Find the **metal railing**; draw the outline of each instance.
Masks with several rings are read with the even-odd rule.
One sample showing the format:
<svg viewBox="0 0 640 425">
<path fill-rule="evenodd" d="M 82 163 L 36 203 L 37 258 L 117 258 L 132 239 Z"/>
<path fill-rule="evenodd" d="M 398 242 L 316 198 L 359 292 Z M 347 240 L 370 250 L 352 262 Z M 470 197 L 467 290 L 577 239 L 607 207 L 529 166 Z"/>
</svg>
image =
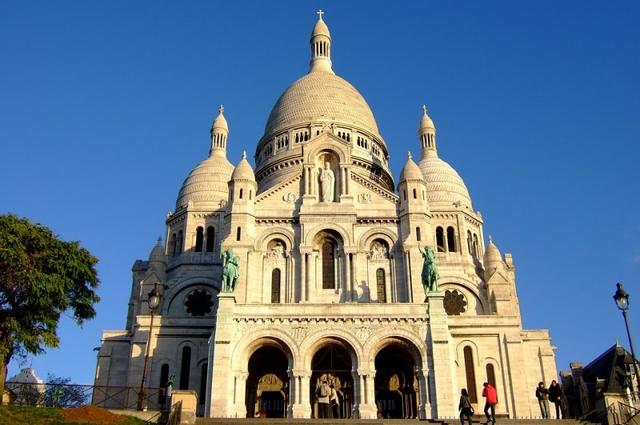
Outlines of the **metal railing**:
<svg viewBox="0 0 640 425">
<path fill-rule="evenodd" d="M 138 400 L 139 387 L 109 386 L 100 386 L 76 384 L 45 383 L 13 382 L 7 382 L 5 387 L 9 394 L 9 404 L 23 406 L 46 407 L 60 407 L 64 408 L 77 407 L 88 404 L 110 409 L 136 409 Z M 145 388 L 143 404 L 144 410 L 160 411 L 165 406 L 167 399 L 165 388 Z"/>
</svg>

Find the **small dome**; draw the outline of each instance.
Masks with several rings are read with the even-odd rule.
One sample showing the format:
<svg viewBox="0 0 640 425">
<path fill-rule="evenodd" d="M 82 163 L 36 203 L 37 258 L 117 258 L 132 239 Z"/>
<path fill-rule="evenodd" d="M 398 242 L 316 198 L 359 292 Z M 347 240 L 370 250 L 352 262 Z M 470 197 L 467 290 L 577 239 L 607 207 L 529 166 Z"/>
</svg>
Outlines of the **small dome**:
<svg viewBox="0 0 640 425">
<path fill-rule="evenodd" d="M 434 150 L 426 150 L 419 166 L 424 176 L 427 188 L 427 200 L 432 210 L 440 208 L 452 209 L 457 206 L 472 209 L 472 202 L 467 188 L 464 182 L 458 173 L 446 162 L 439 158 Z"/>
<path fill-rule="evenodd" d="M 12 383 L 16 382 L 19 383 L 42 384 L 43 380 L 38 377 L 35 372 L 34 368 L 24 368 L 20 370 L 21 371 L 6 381 L 8 383 Z"/>
<path fill-rule="evenodd" d="M 401 172 L 400 177 L 400 182 L 408 180 L 424 180 L 424 178 L 421 170 L 415 162 L 413 161 L 411 153 L 409 151 L 407 160 Z"/>
<path fill-rule="evenodd" d="M 161 238 L 158 238 L 157 244 L 154 247 L 151 252 L 149 256 L 149 261 L 152 262 L 159 262 L 166 263 L 167 259 Z"/>
<path fill-rule="evenodd" d="M 221 201 L 227 202 L 228 196 L 228 183 L 234 168 L 222 153 L 218 154 L 216 150 L 210 157 L 203 161 L 193 169 L 185 180 L 179 193 L 176 205 L 176 210 L 186 206 L 191 202 L 198 208 L 216 209 L 220 207 Z"/>
<path fill-rule="evenodd" d="M 225 117 L 224 116 L 224 106 L 220 105 L 219 109 L 219 113 L 215 119 L 212 125 L 212 131 L 218 129 L 223 129 L 227 131 L 228 133 L 229 127 L 228 129 L 228 124 Z"/>
<path fill-rule="evenodd" d="M 330 32 L 328 27 L 326 24 L 323 20 L 321 14 L 313 29 L 311 36 L 312 38 L 316 36 L 322 35 L 326 36 L 330 38 Z"/>
<path fill-rule="evenodd" d="M 369 106 L 361 94 L 349 83 L 337 75 L 325 72 L 311 72 L 296 81 L 284 91 L 276 103 L 271 112 L 265 127 L 265 136 L 272 135 L 295 125 L 316 122 L 328 122 L 361 128 L 379 137 L 379 130 L 373 114 Z"/>
<path fill-rule="evenodd" d="M 243 155 L 241 160 L 235 168 L 230 179 L 235 180 L 246 180 L 255 181 L 255 177 L 253 169 L 249 163 L 247 159 L 246 151 L 244 151 Z"/>
<path fill-rule="evenodd" d="M 483 260 L 484 264 L 485 270 L 490 271 L 500 268 L 503 266 L 502 256 L 499 250 L 493 242 L 491 236 L 489 236 L 489 242 L 485 252 Z"/>
<path fill-rule="evenodd" d="M 419 133 L 421 133 L 425 131 L 426 130 L 431 130 L 435 129 L 434 123 L 433 123 L 432 119 L 428 116 L 426 105 L 423 105 L 423 115 L 421 119 L 420 124 Z"/>
</svg>

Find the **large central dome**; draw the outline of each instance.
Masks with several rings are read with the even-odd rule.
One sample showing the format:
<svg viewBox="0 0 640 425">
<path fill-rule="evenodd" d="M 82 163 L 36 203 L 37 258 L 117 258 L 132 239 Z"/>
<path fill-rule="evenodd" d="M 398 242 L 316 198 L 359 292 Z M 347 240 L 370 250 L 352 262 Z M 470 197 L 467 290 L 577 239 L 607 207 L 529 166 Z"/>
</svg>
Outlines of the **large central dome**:
<svg viewBox="0 0 640 425">
<path fill-rule="evenodd" d="M 290 127 L 303 123 L 326 120 L 328 122 L 358 127 L 375 135 L 379 135 L 377 124 L 369 106 L 361 94 L 348 82 L 335 74 L 327 72 L 311 72 L 290 85 L 277 101 L 271 112 L 265 128 L 265 134 L 273 134 Z"/>
</svg>

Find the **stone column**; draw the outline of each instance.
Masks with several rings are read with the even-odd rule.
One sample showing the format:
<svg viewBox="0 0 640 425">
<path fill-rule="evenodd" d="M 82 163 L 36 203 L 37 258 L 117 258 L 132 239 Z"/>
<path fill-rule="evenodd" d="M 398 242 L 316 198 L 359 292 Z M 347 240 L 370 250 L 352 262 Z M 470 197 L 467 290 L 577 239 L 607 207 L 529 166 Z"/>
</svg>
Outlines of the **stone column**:
<svg viewBox="0 0 640 425">
<path fill-rule="evenodd" d="M 230 414 L 230 416 L 238 418 L 246 418 L 247 413 L 246 408 L 246 402 L 245 398 L 246 392 L 246 383 L 249 374 L 245 372 L 240 372 L 235 374 L 234 379 L 235 383 L 234 388 L 234 394 L 233 398 L 234 404 L 233 410 Z"/>
<path fill-rule="evenodd" d="M 418 410 L 418 419 L 427 419 L 427 414 L 430 414 L 431 410 L 431 406 L 430 399 L 428 392 L 428 377 L 421 368 L 416 371 L 416 378 L 418 382 L 418 391 L 417 398 L 416 402 Z"/>
<path fill-rule="evenodd" d="M 305 289 L 306 284 L 307 264 L 307 252 L 300 250 L 300 261 L 301 265 L 300 270 L 300 283 L 298 297 L 298 302 L 304 302 L 306 297 L 306 287 Z"/>
<path fill-rule="evenodd" d="M 234 327 L 233 318 L 233 312 L 235 304 L 235 296 L 231 293 L 221 293 L 217 296 L 219 301 L 216 322 L 216 326 L 209 341 L 209 355 L 208 364 L 216 367 L 209 367 L 210 372 L 207 379 L 207 383 L 209 390 L 207 393 L 207 402 L 205 406 L 205 416 L 226 417 L 231 416 L 229 411 L 232 383 L 230 365 L 231 365 L 232 341 Z"/>
<path fill-rule="evenodd" d="M 310 418 L 309 390 L 308 385 L 309 377 L 307 373 L 303 371 L 295 370 L 290 373 L 290 394 L 291 399 L 290 404 L 290 417 L 295 418 Z M 305 388 L 305 381 L 306 383 L 306 403 L 304 394 Z"/>
<path fill-rule="evenodd" d="M 427 309 L 428 318 L 427 339 L 427 347 L 431 349 L 433 364 L 431 369 L 432 373 L 431 391 L 434 396 L 431 414 L 433 418 L 457 417 L 458 413 L 457 406 L 457 387 L 456 376 L 453 370 L 454 363 L 451 351 L 452 349 L 451 337 L 448 326 L 447 315 L 443 306 L 444 292 L 432 292 L 427 295 L 428 304 Z"/>
<path fill-rule="evenodd" d="M 342 293 L 346 295 L 343 299 L 348 299 L 349 295 L 350 288 L 352 287 L 351 274 L 351 253 L 345 251 L 345 280 L 344 284 L 342 288 Z"/>
<path fill-rule="evenodd" d="M 359 371 L 361 386 L 359 408 L 359 415 L 360 419 L 377 419 L 377 407 L 375 401 L 375 372 L 369 371 Z"/>
</svg>

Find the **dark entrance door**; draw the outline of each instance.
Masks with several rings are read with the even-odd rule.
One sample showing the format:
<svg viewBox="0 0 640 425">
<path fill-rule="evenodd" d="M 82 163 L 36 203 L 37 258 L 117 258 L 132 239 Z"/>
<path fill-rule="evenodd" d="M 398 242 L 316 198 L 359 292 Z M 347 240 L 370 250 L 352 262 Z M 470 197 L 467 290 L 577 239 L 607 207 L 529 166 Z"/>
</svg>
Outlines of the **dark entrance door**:
<svg viewBox="0 0 640 425">
<path fill-rule="evenodd" d="M 404 344 L 394 343 L 381 349 L 375 359 L 376 373 L 375 381 L 376 395 L 376 404 L 380 415 L 385 418 L 393 418 L 408 419 L 417 417 L 417 400 L 418 388 L 415 376 L 415 359 Z"/>
<path fill-rule="evenodd" d="M 317 386 L 323 377 L 334 387 L 338 400 L 338 406 L 334 409 L 330 409 L 329 417 L 335 417 L 335 412 L 339 418 L 351 418 L 354 401 L 353 395 L 352 362 L 351 357 L 349 352 L 350 348 L 338 342 L 331 342 L 318 350 L 313 358 L 312 365 L 312 374 L 310 384 L 310 398 L 312 406 L 313 417 L 318 418 L 318 409 L 316 391 Z"/>
<path fill-rule="evenodd" d="M 254 352 L 248 361 L 249 376 L 247 380 L 245 398 L 247 417 L 262 417 L 281 418 L 286 416 L 288 397 L 288 377 L 287 373 L 288 363 L 287 356 L 280 348 L 272 346 L 263 346 Z"/>
</svg>

